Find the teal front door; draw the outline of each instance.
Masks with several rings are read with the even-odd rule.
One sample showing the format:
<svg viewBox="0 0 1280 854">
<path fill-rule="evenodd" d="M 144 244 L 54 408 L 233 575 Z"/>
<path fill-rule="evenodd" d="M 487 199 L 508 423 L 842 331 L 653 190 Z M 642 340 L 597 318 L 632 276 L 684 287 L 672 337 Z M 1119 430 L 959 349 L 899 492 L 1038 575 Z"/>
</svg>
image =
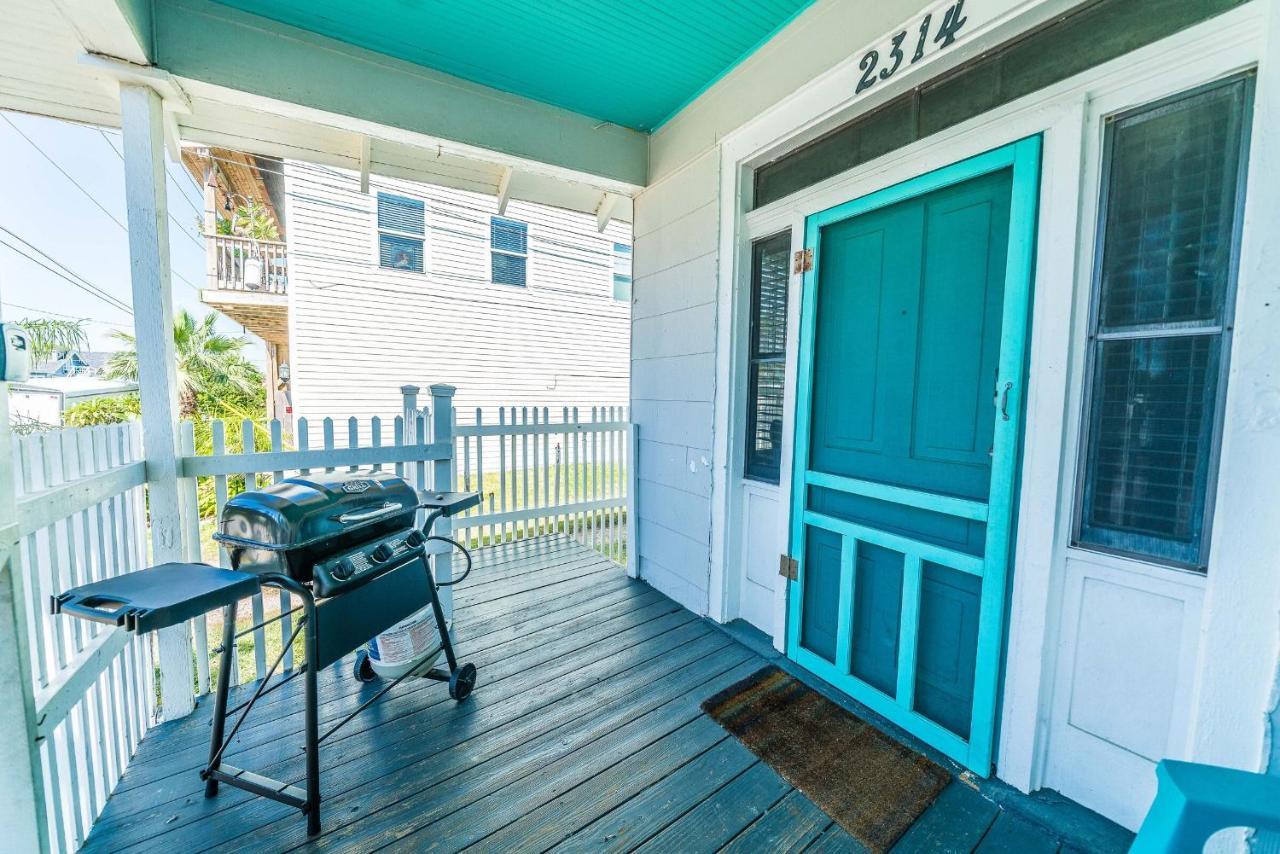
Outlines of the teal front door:
<svg viewBox="0 0 1280 854">
<path fill-rule="evenodd" d="M 788 654 L 792 659 L 982 776 L 991 772 L 1019 440 L 1040 140 L 1033 137 L 809 217 L 805 245 L 814 251 L 813 269 L 805 275 L 802 308 L 791 548 L 799 569 L 789 591 Z"/>
</svg>

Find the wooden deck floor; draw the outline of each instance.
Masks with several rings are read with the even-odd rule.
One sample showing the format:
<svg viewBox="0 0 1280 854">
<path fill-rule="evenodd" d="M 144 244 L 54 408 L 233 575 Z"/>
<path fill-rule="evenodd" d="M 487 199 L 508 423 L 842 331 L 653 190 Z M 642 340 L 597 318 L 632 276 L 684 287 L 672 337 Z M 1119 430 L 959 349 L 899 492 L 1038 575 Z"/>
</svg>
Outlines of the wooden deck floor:
<svg viewBox="0 0 1280 854">
<path fill-rule="evenodd" d="M 216 799 L 204 799 L 198 771 L 208 752 L 209 700 L 188 718 L 157 727 L 147 736 L 88 840 L 89 851 L 288 851 L 302 846 L 335 851 L 510 851 L 850 851 L 860 847 L 807 798 L 786 783 L 699 709 L 702 699 L 763 666 L 766 658 L 586 549 L 563 538 L 548 538 L 483 550 L 471 580 L 457 592 L 456 629 L 461 659 L 478 665 L 480 680 L 472 699 L 455 705 L 442 685 L 421 679 L 401 686 L 322 745 L 323 835 L 308 843 L 302 815 L 284 806 L 225 787 Z M 1077 848 L 1031 820 L 955 780 L 897 844 L 901 851 L 1052 852 Z M 261 700 L 226 756 L 230 764 L 295 781 L 302 775 L 300 679 Z M 321 727 L 342 718 L 375 688 L 354 682 L 345 663 L 321 674 Z"/>
</svg>

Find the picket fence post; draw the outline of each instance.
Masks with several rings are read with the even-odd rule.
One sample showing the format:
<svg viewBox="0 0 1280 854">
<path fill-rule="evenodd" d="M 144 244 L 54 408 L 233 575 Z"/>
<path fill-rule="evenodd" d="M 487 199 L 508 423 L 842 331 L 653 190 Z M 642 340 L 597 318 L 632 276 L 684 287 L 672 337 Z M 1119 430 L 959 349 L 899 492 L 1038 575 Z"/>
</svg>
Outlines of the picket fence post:
<svg viewBox="0 0 1280 854">
<path fill-rule="evenodd" d="M 436 443 L 445 444 L 449 449 L 449 458 L 434 461 L 433 468 L 432 487 L 435 491 L 444 492 L 453 490 L 454 425 L 453 400 L 456 388 L 447 384 L 435 384 L 430 387 L 432 402 L 432 440 Z M 453 577 L 452 569 L 453 549 L 449 548 L 437 554 L 434 559 L 434 569 L 437 581 L 451 581 Z M 445 587 L 440 590 L 441 605 L 447 622 L 452 621 L 453 609 L 452 587 Z M 436 522 L 434 534 L 446 537 L 452 536 L 452 520 L 442 517 Z"/>
</svg>

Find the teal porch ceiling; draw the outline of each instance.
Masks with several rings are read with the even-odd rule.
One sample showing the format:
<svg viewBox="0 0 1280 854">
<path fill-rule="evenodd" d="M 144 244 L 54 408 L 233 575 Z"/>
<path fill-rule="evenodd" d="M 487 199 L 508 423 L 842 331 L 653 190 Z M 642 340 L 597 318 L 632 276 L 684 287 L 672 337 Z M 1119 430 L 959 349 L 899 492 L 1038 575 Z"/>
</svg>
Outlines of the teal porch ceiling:
<svg viewBox="0 0 1280 854">
<path fill-rule="evenodd" d="M 221 4 L 458 77 L 643 132 L 655 129 L 741 61 L 813 1 L 809 0 L 541 0 L 537 3 L 514 0 L 216 0 Z"/>
</svg>

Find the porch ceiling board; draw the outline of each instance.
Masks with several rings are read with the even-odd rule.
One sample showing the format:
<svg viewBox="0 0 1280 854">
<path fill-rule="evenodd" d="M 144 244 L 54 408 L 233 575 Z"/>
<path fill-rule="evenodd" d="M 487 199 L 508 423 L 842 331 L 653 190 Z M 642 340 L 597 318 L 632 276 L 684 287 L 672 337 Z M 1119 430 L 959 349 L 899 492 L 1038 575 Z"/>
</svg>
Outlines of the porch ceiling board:
<svg viewBox="0 0 1280 854">
<path fill-rule="evenodd" d="M 600 179 L 620 185 L 628 195 L 647 181 L 647 135 L 558 107 L 506 92 L 206 0 L 157 0 L 154 6 L 156 64 L 183 81 L 199 81 L 219 87 L 243 107 L 246 94 L 257 97 L 259 109 L 295 108 L 346 120 L 345 125 L 364 123 L 375 137 L 380 126 L 427 138 L 453 153 L 507 161 L 516 168 L 545 163 L 573 181 Z"/>
<path fill-rule="evenodd" d="M 510 0 L 475 0 L 465 3 L 406 3 L 401 0 L 369 0 L 354 7 L 348 0 L 215 0 L 221 4 L 459 78 L 637 130 L 652 130 L 730 69 L 813 0 L 737 0 L 730 15 L 723 0 L 680 0 L 676 2 L 602 4 L 596 0 L 558 0 L 554 3 L 532 4 Z"/>
</svg>

